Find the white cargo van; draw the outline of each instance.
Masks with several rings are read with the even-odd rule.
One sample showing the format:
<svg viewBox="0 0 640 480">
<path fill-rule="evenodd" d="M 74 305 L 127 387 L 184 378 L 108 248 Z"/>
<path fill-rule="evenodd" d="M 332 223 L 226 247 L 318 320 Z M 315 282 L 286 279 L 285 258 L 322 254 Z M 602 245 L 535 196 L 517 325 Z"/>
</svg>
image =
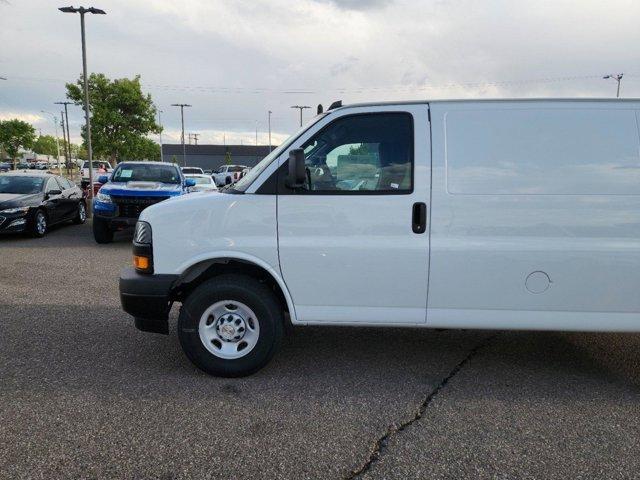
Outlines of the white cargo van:
<svg viewBox="0 0 640 480">
<path fill-rule="evenodd" d="M 248 375 L 266 364 L 278 347 L 286 321 L 294 325 L 340 325 L 602 331 L 640 331 L 640 100 L 518 100 L 510 101 L 445 101 L 349 105 L 324 112 L 272 153 L 231 188 L 219 194 L 192 194 L 145 208 L 134 237 L 134 268 L 123 271 L 120 281 L 121 303 L 141 330 L 168 333 L 167 318 L 171 302 L 182 302 L 177 330 L 185 354 L 201 369 L 220 376 Z"/>
</svg>

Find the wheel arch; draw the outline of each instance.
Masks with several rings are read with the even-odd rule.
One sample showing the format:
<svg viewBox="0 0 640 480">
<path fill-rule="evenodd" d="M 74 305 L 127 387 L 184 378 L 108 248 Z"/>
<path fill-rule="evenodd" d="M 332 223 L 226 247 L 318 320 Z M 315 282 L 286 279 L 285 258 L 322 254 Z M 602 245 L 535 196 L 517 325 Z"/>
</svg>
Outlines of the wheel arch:
<svg viewBox="0 0 640 480">
<path fill-rule="evenodd" d="M 186 267 L 172 288 L 172 300 L 182 301 L 191 291 L 204 282 L 219 275 L 230 273 L 243 274 L 264 282 L 271 287 L 283 308 L 288 314 L 292 323 L 296 322 L 295 308 L 291 296 L 285 283 L 275 269 L 262 260 L 248 256 L 225 253 L 217 256 L 199 260 Z"/>
</svg>

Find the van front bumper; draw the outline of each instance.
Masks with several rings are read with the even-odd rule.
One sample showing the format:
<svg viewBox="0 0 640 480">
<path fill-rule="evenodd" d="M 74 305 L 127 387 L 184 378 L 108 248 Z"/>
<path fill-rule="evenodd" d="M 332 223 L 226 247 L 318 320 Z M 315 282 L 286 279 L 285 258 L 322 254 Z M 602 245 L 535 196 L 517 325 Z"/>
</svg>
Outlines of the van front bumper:
<svg viewBox="0 0 640 480">
<path fill-rule="evenodd" d="M 130 267 L 122 270 L 119 281 L 120 298 L 123 310 L 134 317 L 136 328 L 143 331 L 168 334 L 168 316 L 171 305 L 171 288 L 179 276 L 170 274 L 140 274 L 134 268 Z"/>
</svg>

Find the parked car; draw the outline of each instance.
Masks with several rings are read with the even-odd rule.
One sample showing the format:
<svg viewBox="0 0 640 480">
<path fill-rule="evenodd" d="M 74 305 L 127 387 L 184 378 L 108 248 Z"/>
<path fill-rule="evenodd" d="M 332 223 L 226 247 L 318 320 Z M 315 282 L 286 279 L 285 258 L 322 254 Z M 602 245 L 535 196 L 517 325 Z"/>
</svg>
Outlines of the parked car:
<svg viewBox="0 0 640 480">
<path fill-rule="evenodd" d="M 82 192 L 77 186 L 70 181 L 60 176 L 42 173 L 11 172 L 0 175 L 0 233 L 26 232 L 36 237 L 41 237 L 45 235 L 51 225 L 69 221 L 79 224 L 84 223 L 86 218 L 86 208 Z"/>
<path fill-rule="evenodd" d="M 12 165 L 10 163 L 6 162 L 0 162 L 0 172 L 7 172 L 11 170 L 12 169 Z"/>
<path fill-rule="evenodd" d="M 211 176 L 204 174 L 199 175 L 191 174 L 186 174 L 184 178 L 191 179 L 195 182 L 194 186 L 187 188 L 190 193 L 196 192 L 209 191 L 218 191 L 217 187 Z"/>
<path fill-rule="evenodd" d="M 196 167 L 181 167 L 181 169 L 184 175 L 193 174 L 204 174 L 204 172 L 202 168 Z"/>
<path fill-rule="evenodd" d="M 103 184 L 93 201 L 93 230 L 94 238 L 97 243 L 110 243 L 113 239 L 114 231 L 133 226 L 142 211 L 149 206 L 167 199 L 188 193 L 187 188 L 195 186 L 195 181 L 191 179 L 186 179 L 179 168 L 172 163 L 152 162 L 124 162 L 119 164 L 110 176 L 104 175 L 98 177 L 98 181 Z"/>
<path fill-rule="evenodd" d="M 94 183 L 98 177 L 105 174 L 109 174 L 113 172 L 113 168 L 109 162 L 103 161 L 95 161 L 95 159 L 92 163 L 93 171 L 93 177 Z M 87 188 L 90 180 L 89 177 L 89 161 L 84 161 L 82 165 L 81 172 L 81 184 L 82 188 Z"/>
<path fill-rule="evenodd" d="M 217 186 L 222 186 L 231 184 L 240 179 L 242 171 L 248 167 L 241 165 L 221 165 L 212 176 Z"/>
<path fill-rule="evenodd" d="M 333 108 L 317 116 L 299 135 L 284 142 L 238 182 L 218 195 L 193 195 L 145 209 L 137 225 L 133 248 L 136 268 L 123 270 L 120 279 L 121 303 L 141 330 L 168 333 L 167 320 L 170 304 L 182 302 L 176 333 L 188 358 L 203 371 L 222 376 L 248 375 L 266 364 L 280 345 L 285 321 L 297 325 L 402 326 L 406 327 L 603 331 L 640 331 L 640 192 L 638 100 L 581 100 L 438 101 L 367 104 Z"/>
<path fill-rule="evenodd" d="M 31 168 L 29 164 L 29 163 L 22 161 L 17 163 L 17 169 L 20 170 L 25 170 Z"/>
<path fill-rule="evenodd" d="M 49 165 L 47 161 L 37 161 L 35 165 L 35 168 L 39 170 L 47 170 L 49 167 Z"/>
</svg>

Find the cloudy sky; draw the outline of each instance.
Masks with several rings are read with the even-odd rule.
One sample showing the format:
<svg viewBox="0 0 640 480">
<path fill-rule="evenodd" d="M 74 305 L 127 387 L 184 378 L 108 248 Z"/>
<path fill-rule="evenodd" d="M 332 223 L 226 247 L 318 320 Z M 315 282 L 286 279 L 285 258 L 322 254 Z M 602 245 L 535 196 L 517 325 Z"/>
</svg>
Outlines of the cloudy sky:
<svg viewBox="0 0 640 480">
<path fill-rule="evenodd" d="M 97 0 L 91 5 L 105 9 L 108 15 L 87 17 L 89 70 L 115 77 L 141 75 L 144 88 L 163 112 L 164 142 L 179 142 L 179 111 L 170 103 L 190 103 L 194 107 L 186 111 L 186 131 L 201 133 L 200 143 L 236 143 L 254 143 L 256 126 L 260 143 L 267 143 L 267 110 L 273 110 L 272 127 L 275 144 L 297 128 L 297 114 L 290 105 L 327 105 L 338 98 L 348 102 L 402 99 L 529 97 L 615 96 L 615 80 L 602 80 L 602 74 L 623 72 L 622 97 L 640 97 L 640 1 L 620 0 L 306 0 Z M 0 118 L 24 118 L 46 133 L 53 133 L 52 121 L 40 110 L 59 111 L 53 102 L 64 99 L 64 83 L 76 79 L 81 71 L 79 17 L 58 12 L 57 7 L 69 4 L 52 0 L 0 0 L 0 76 L 8 78 L 0 83 Z M 70 110 L 72 137 L 78 138 L 82 112 L 77 106 Z"/>
</svg>

